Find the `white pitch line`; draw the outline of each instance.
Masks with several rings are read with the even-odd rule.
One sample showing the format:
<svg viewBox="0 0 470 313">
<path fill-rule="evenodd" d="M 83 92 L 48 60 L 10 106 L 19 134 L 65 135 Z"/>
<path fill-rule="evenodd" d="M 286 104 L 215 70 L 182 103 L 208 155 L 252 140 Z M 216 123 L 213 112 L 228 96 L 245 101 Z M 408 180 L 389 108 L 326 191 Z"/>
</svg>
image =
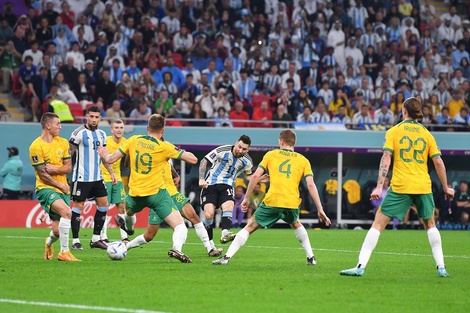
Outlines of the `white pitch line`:
<svg viewBox="0 0 470 313">
<path fill-rule="evenodd" d="M 7 303 L 23 305 L 39 306 L 52 307 L 57 307 L 75 309 L 89 310 L 100 311 L 117 312 L 136 313 L 168 313 L 170 312 L 154 311 L 149 310 L 133 309 L 120 308 L 97 306 L 93 306 L 74 304 L 57 303 L 49 302 L 41 302 L 29 301 L 14 299 L 10 299 L 0 298 L 0 303 Z"/>
<path fill-rule="evenodd" d="M 422 257 L 429 257 L 433 255 L 429 254 L 424 254 L 408 253 L 394 252 L 374 251 L 374 254 L 393 255 L 403 256 Z M 263 246 L 243 245 L 247 248 L 264 249 L 284 249 L 300 250 L 303 248 L 297 247 L 292 247 L 288 246 L 284 247 L 276 246 Z M 336 249 L 318 248 L 314 248 L 314 251 L 320 251 L 342 253 L 359 253 L 359 250 L 346 250 Z M 0 236 L 0 238 L 11 239 L 39 239 L 43 240 L 43 237 L 38 237 L 16 236 Z M 470 259 L 470 256 L 466 255 L 445 255 L 444 254 L 445 258 L 466 259 Z M 151 241 L 151 243 L 158 244 L 172 244 L 172 242 L 166 241 Z M 186 242 L 185 245 L 201 245 L 201 243 L 190 243 Z"/>
</svg>

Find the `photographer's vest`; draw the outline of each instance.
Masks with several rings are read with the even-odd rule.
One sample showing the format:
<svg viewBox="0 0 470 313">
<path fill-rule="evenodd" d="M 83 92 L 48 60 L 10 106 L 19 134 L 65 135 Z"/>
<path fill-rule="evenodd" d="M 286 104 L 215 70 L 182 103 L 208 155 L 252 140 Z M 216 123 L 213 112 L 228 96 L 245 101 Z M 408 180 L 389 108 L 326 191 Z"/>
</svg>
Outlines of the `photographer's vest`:
<svg viewBox="0 0 470 313">
<path fill-rule="evenodd" d="M 53 99 L 50 103 L 50 104 L 53 109 L 53 113 L 57 114 L 59 116 L 60 122 L 73 122 L 74 118 L 69 108 L 68 104 L 62 101 Z"/>
</svg>

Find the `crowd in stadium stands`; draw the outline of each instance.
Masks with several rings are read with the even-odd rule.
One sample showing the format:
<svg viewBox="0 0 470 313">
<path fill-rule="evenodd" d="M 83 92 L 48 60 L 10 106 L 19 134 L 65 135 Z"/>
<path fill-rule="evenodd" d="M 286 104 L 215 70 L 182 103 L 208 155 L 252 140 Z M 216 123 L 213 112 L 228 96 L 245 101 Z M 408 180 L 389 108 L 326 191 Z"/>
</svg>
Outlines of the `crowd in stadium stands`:
<svg viewBox="0 0 470 313">
<path fill-rule="evenodd" d="M 424 115 L 423 123 L 435 130 L 460 130 L 469 128 L 470 78 L 470 20 L 462 20 L 456 11 L 460 1 L 447 1 L 448 12 L 439 16 L 429 0 L 258 0 L 107 0 L 62 1 L 58 0 L 29 0 L 28 14 L 17 17 L 12 11 L 13 3 L 7 2 L 0 13 L 0 65 L 3 82 L 3 92 L 14 92 L 33 113 L 31 120 L 36 121 L 42 112 L 55 109 L 48 104 L 52 98 L 68 103 L 72 115 L 83 115 L 83 110 L 92 103 L 99 104 L 105 117 L 130 117 L 142 119 L 155 112 L 174 118 L 173 125 L 219 126 L 224 127 L 286 127 L 293 121 L 308 123 L 342 123 L 353 129 L 362 124 L 394 125 L 401 120 L 401 107 L 405 98 L 412 96 L 422 99 Z"/>
</svg>

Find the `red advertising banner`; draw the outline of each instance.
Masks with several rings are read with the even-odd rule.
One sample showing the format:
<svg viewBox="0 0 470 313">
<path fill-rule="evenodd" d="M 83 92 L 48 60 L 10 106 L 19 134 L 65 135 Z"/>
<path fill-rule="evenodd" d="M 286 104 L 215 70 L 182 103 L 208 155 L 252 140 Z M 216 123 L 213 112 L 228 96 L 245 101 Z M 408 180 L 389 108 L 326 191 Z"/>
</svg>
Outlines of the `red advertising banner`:
<svg viewBox="0 0 470 313">
<path fill-rule="evenodd" d="M 0 200 L 0 227 L 4 228 L 7 227 L 45 228 L 50 227 L 52 223 L 47 212 L 44 211 L 37 200 Z M 97 208 L 95 202 L 90 201 L 86 201 L 81 214 L 81 228 L 92 228 L 93 226 L 94 215 Z M 148 208 L 145 208 L 142 212 L 137 214 L 137 221 L 135 227 L 139 228 L 143 228 L 147 227 L 148 215 Z M 118 228 L 112 217 L 117 214 L 117 212 L 115 205 L 111 205 L 107 214 L 108 228 Z"/>
</svg>

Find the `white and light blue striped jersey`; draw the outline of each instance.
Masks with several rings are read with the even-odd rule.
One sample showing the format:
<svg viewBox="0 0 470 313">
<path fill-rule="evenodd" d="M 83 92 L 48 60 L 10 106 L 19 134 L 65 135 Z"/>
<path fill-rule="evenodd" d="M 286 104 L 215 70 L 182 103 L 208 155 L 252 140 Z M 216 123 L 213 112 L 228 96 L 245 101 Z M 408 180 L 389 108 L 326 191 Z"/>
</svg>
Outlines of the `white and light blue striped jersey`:
<svg viewBox="0 0 470 313">
<path fill-rule="evenodd" d="M 77 149 L 74 155 L 75 161 L 73 169 L 72 181 L 87 182 L 93 182 L 102 180 L 102 176 L 100 168 L 100 164 L 101 160 L 96 149 L 100 146 L 106 146 L 106 133 L 102 130 L 98 129 L 94 130 L 90 130 L 83 125 L 76 129 L 72 134 L 70 138 L 69 143 Z"/>
<path fill-rule="evenodd" d="M 222 184 L 226 184 L 234 187 L 235 180 L 241 173 L 251 174 L 253 163 L 251 157 L 247 154 L 240 158 L 235 157 L 232 152 L 233 146 L 231 145 L 225 145 L 217 148 L 208 153 L 204 158 L 212 164 L 212 165 L 205 177 L 206 182 L 210 185 Z"/>
</svg>

